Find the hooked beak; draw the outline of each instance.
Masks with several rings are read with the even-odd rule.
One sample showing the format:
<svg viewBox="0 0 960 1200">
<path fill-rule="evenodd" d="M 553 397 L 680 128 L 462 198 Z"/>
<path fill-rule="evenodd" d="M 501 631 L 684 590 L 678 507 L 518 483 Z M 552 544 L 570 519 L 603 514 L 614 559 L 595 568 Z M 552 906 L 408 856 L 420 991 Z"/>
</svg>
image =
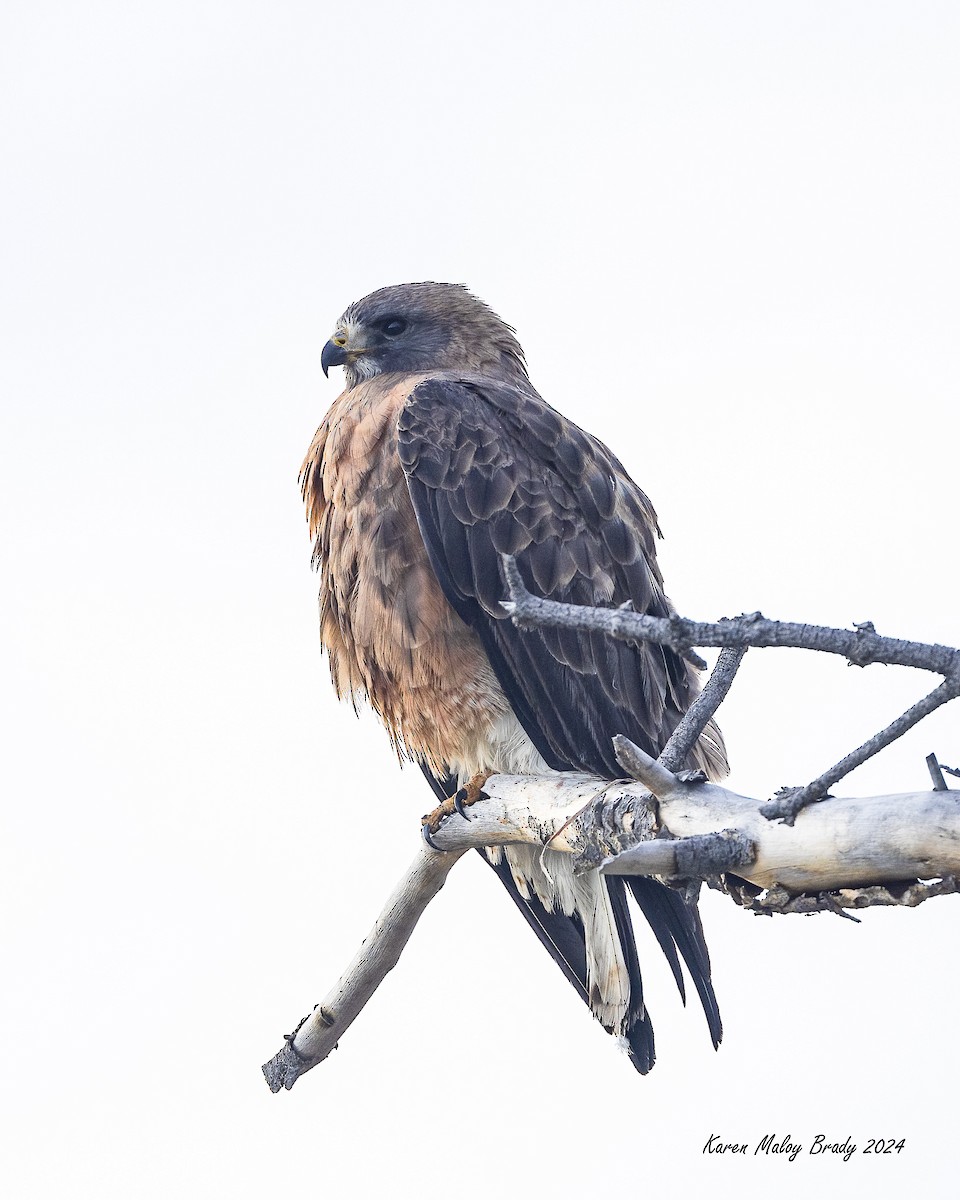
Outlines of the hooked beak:
<svg viewBox="0 0 960 1200">
<path fill-rule="evenodd" d="M 347 354 L 345 340 L 335 339 L 328 340 L 323 348 L 321 358 L 321 365 L 324 375 L 328 377 L 329 368 L 333 366 L 343 366 L 347 360 Z"/>
</svg>

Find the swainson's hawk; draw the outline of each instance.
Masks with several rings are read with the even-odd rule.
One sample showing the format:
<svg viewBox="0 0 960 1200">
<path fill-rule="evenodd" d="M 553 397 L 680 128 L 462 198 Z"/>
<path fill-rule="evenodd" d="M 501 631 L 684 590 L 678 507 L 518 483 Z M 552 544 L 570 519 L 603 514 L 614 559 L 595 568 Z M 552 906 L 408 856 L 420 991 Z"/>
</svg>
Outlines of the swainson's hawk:
<svg viewBox="0 0 960 1200">
<path fill-rule="evenodd" d="M 607 448 L 550 407 L 532 387 L 515 331 L 459 284 L 419 283 L 382 288 L 347 308 L 322 352 L 322 367 L 344 366 L 347 386 L 328 411 L 305 458 L 301 478 L 320 579 L 321 632 L 338 695 L 370 700 L 399 751 L 417 762 L 440 799 L 479 774 L 584 771 L 611 778 L 622 777 L 610 741 L 621 732 L 655 756 L 698 690 L 694 670 L 671 650 L 559 629 L 520 632 L 506 616 L 498 553 L 513 554 L 530 591 L 561 601 L 616 606 L 630 600 L 638 612 L 670 614 L 656 557 L 657 519 L 651 504 Z M 630 888 L 684 991 L 678 949 L 697 987 L 715 1046 L 722 1033 L 699 914 L 677 892 L 649 878 L 574 877 L 566 855 L 549 854 L 549 875 L 531 849 L 487 851 L 491 864 L 536 933 L 605 1029 L 626 1041 L 634 1065 L 644 1073 L 654 1064 L 653 1029 L 645 1007 L 627 897 Z M 716 779 L 726 768 L 722 739 L 711 725 L 689 761 Z"/>
</svg>

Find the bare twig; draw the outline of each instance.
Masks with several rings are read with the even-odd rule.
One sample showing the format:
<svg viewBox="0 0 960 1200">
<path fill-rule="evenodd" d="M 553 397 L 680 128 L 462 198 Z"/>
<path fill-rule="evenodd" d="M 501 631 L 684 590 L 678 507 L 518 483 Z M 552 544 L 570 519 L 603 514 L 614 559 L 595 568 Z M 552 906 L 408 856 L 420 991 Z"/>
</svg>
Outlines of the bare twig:
<svg viewBox="0 0 960 1200">
<path fill-rule="evenodd" d="M 682 718 L 659 756 L 659 761 L 670 770 L 677 770 L 682 767 L 701 734 L 723 700 L 731 686 L 748 647 L 736 646 L 723 649 L 711 674 L 702 690 Z"/>
<path fill-rule="evenodd" d="M 768 819 L 782 819 L 787 825 L 792 825 L 799 811 L 811 803 L 826 797 L 829 788 L 854 769 L 897 739 L 904 733 L 943 704 L 960 694 L 960 681 L 952 679 L 945 681 L 906 712 L 804 788 L 786 792 L 761 807 L 761 813 Z"/>
<path fill-rule="evenodd" d="M 934 790 L 942 791 L 947 790 L 947 784 L 943 776 L 943 770 L 937 760 L 937 756 L 932 752 L 925 760 L 933 783 Z"/>
</svg>

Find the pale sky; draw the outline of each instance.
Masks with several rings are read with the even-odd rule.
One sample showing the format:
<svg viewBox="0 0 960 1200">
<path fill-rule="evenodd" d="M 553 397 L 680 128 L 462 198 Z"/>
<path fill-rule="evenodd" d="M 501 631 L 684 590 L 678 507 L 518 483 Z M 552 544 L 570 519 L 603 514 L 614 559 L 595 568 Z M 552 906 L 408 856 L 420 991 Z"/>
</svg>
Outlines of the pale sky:
<svg viewBox="0 0 960 1200">
<path fill-rule="evenodd" d="M 458 865 L 393 972 L 330 1059 L 280 1097 L 268 1093 L 259 1066 L 342 972 L 413 853 L 429 795 L 415 769 L 400 771 L 374 718 L 335 703 L 319 645 L 310 551 L 295 477 L 305 449 L 341 381 L 322 377 L 319 352 L 345 304 L 378 286 L 423 278 L 465 282 L 519 330 L 535 384 L 550 402 L 610 443 L 659 510 L 667 587 L 682 613 L 707 619 L 749 611 L 959 645 L 956 471 L 960 309 L 960 9 L 953 3 L 426 3 L 8 3 L 0 16 L 2 409 L 4 804 L 0 867 L 3 951 L 0 1191 L 11 1197 L 418 1196 L 639 1196 L 677 1187 L 721 1195 L 896 1194 L 955 1182 L 957 899 L 839 918 L 756 919 L 713 893 L 702 904 L 726 1038 L 715 1054 L 694 999 L 685 1012 L 651 937 L 640 945 L 659 1063 L 643 1080 L 592 1020 L 476 855 Z M 860 671 L 808 653 L 752 652 L 722 713 L 737 790 L 761 798 L 816 775 L 927 691 L 934 680 L 890 667 Z M 960 701 L 841 785 L 847 795 L 903 792 L 926 786 L 925 754 L 960 764 Z M 800 1141 L 905 1137 L 899 1156 L 709 1159 L 700 1152 L 711 1133 L 753 1146 L 768 1132 Z"/>
</svg>

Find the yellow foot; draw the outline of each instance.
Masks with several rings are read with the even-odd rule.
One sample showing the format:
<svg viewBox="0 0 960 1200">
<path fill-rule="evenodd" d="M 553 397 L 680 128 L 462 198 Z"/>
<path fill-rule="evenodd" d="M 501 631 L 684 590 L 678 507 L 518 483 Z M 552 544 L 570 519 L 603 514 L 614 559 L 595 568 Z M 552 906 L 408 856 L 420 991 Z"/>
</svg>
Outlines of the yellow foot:
<svg viewBox="0 0 960 1200">
<path fill-rule="evenodd" d="M 482 787 L 494 772 L 479 772 L 472 777 L 465 786 L 459 789 L 454 795 L 447 798 L 431 812 L 422 818 L 422 822 L 428 834 L 436 833 L 442 820 L 456 812 L 467 820 L 467 815 L 464 810 L 468 806 L 473 805 L 479 800 L 488 798 Z"/>
</svg>

